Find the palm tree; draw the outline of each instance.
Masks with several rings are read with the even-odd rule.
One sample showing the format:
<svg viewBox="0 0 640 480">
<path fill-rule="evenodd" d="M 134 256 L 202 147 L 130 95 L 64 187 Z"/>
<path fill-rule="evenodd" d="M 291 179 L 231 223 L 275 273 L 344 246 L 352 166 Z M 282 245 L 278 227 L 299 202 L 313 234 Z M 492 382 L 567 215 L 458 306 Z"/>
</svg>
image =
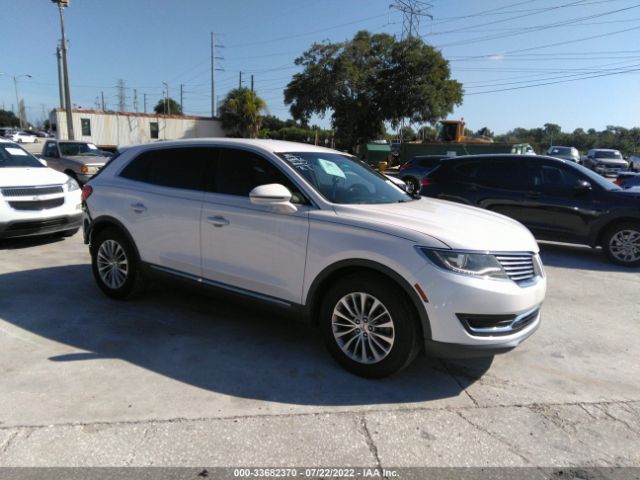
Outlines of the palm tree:
<svg viewBox="0 0 640 480">
<path fill-rule="evenodd" d="M 237 88 L 228 93 L 220 108 L 220 115 L 222 122 L 222 128 L 227 132 L 228 136 L 250 138 L 257 138 L 261 125 L 264 111 L 266 110 L 266 103 L 252 91 L 247 88 Z"/>
</svg>

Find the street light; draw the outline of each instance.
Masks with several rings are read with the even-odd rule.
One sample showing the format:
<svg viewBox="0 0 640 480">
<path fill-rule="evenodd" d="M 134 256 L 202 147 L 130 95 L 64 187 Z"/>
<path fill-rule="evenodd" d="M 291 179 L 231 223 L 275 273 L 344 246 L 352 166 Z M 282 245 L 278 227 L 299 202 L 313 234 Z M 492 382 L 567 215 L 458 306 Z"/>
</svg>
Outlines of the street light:
<svg viewBox="0 0 640 480">
<path fill-rule="evenodd" d="M 65 87 L 65 106 L 67 125 L 68 139 L 73 141 L 74 137 L 72 114 L 71 110 L 72 106 L 69 82 L 69 77 L 67 61 L 67 45 L 64 28 L 63 9 L 69 6 L 71 0 L 50 0 L 57 5 L 59 9 L 61 32 L 61 46 L 62 50 L 63 72 Z"/>
<path fill-rule="evenodd" d="M 19 120 L 20 130 L 24 130 L 22 113 L 20 110 L 20 102 L 18 92 L 17 83 L 17 79 L 23 77 L 32 78 L 32 74 L 20 74 L 22 75 L 13 76 L 14 85 L 16 97 L 16 106 L 18 110 L 18 114 Z"/>
</svg>

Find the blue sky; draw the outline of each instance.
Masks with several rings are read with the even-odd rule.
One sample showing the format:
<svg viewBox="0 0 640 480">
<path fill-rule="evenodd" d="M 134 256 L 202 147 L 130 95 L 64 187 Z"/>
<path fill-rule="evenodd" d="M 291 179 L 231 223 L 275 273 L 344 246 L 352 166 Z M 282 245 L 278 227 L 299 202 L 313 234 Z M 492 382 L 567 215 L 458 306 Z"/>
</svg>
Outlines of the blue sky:
<svg viewBox="0 0 640 480">
<path fill-rule="evenodd" d="M 253 73 L 257 92 L 266 100 L 271 114 L 288 119 L 288 109 L 282 104 L 282 90 L 296 70 L 294 59 L 315 41 L 350 39 L 358 29 L 401 35 L 402 15 L 388 6 L 394 0 L 182 0 L 73 0 L 65 13 L 68 41 L 72 103 L 83 108 L 92 108 L 103 91 L 108 108 L 117 106 L 117 80 L 125 79 L 128 109 L 133 110 L 133 95 L 136 88 L 141 111 L 144 92 L 148 99 L 148 111 L 162 97 L 162 81 L 168 81 L 171 97 L 178 98 L 183 83 L 185 113 L 207 116 L 210 112 L 210 32 L 216 32 L 221 48 L 216 93 L 221 97 L 238 83 L 239 70 L 247 81 Z M 463 117 L 473 131 L 485 126 L 500 134 L 514 127 L 534 128 L 548 122 L 557 123 L 567 132 L 579 127 L 602 129 L 611 124 L 629 128 L 640 125 L 640 2 L 627 0 L 430 0 L 433 19 L 422 18 L 420 32 L 426 42 L 438 48 L 451 63 L 452 77 L 465 84 L 464 102 L 449 118 Z M 32 121 L 43 117 L 43 112 L 58 105 L 55 46 L 60 36 L 57 8 L 48 0 L 1 0 L 3 26 L 0 36 L 0 106 L 9 109 L 16 103 L 13 76 L 29 73 L 32 77 L 18 79 L 19 95 L 24 98 Z M 316 119 L 322 126 L 329 126 L 329 119 Z M 562 82 L 531 88 L 532 84 Z"/>
</svg>

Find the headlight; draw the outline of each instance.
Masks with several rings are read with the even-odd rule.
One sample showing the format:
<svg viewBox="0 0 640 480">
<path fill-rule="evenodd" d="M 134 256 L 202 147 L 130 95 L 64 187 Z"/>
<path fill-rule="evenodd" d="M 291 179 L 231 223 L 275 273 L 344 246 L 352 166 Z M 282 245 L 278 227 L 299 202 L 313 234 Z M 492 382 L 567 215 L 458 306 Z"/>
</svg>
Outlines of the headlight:
<svg viewBox="0 0 640 480">
<path fill-rule="evenodd" d="M 77 190 L 81 189 L 80 188 L 77 182 L 73 178 L 69 178 L 66 183 L 67 187 L 67 191 L 70 192 Z"/>
<path fill-rule="evenodd" d="M 490 254 L 476 253 L 471 253 L 462 251 L 444 250 L 435 250 L 424 248 L 419 249 L 435 264 L 439 267 L 457 273 L 478 277 L 502 279 L 507 279 L 509 278 L 503 268 L 494 255 Z"/>
</svg>

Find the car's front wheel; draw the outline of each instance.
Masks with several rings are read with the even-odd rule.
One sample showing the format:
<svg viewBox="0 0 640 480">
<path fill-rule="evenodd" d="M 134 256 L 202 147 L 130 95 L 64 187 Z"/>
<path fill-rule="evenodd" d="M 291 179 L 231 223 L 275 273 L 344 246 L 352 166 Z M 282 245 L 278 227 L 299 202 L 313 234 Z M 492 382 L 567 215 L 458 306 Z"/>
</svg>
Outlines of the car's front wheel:
<svg viewBox="0 0 640 480">
<path fill-rule="evenodd" d="M 613 262 L 620 265 L 632 267 L 640 266 L 640 223 L 630 222 L 626 222 L 615 225 L 607 230 L 603 237 L 602 246 L 607 257 Z"/>
<path fill-rule="evenodd" d="M 130 242 L 122 233 L 115 229 L 109 228 L 97 234 L 91 247 L 92 269 L 94 277 L 100 289 L 108 296 L 115 299 L 126 299 L 140 292 L 142 288 L 142 278 L 136 254 Z"/>
<path fill-rule="evenodd" d="M 415 357 L 419 350 L 419 330 L 416 315 L 403 293 L 396 285 L 382 277 L 375 275 L 351 275 L 342 279 L 329 289 L 323 301 L 320 312 L 320 320 L 325 344 L 336 361 L 347 370 L 357 375 L 370 378 L 381 378 L 392 374 L 406 367 Z"/>
</svg>

